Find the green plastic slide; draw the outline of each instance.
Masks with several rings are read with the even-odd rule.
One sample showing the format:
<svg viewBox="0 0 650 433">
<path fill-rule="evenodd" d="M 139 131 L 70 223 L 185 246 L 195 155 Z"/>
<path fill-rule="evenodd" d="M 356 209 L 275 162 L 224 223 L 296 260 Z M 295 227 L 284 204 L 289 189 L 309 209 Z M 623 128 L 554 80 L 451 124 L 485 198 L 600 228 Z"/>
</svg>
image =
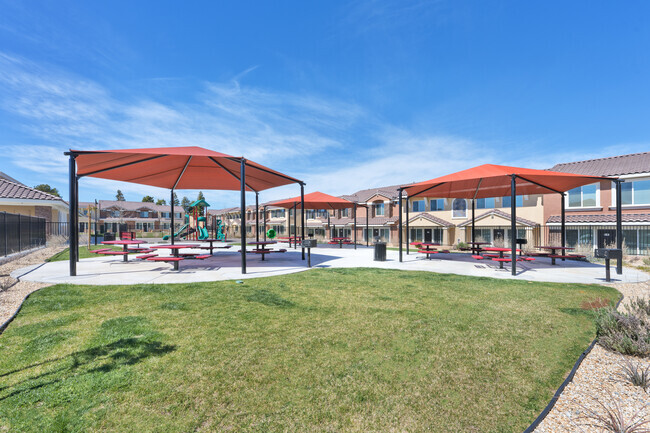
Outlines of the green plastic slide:
<svg viewBox="0 0 650 433">
<path fill-rule="evenodd" d="M 198 238 L 200 240 L 201 240 L 209 238 L 209 234 L 208 230 L 204 227 L 198 227 L 198 233 L 199 231 Z"/>
<path fill-rule="evenodd" d="M 174 236 L 175 238 L 180 236 L 181 233 L 186 230 L 189 224 L 187 223 L 183 225 L 178 232 L 174 234 Z M 164 240 L 168 240 L 169 239 L 169 235 L 165 235 L 162 239 Z"/>
</svg>

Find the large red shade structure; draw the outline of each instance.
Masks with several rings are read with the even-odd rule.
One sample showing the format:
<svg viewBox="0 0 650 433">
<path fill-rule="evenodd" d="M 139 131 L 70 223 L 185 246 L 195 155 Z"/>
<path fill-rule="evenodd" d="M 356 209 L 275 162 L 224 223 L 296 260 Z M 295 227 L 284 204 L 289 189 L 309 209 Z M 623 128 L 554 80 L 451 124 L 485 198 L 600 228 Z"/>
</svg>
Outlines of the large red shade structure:
<svg viewBox="0 0 650 433">
<path fill-rule="evenodd" d="M 302 209 L 339 209 L 354 208 L 354 247 L 356 250 L 357 220 L 357 214 L 356 209 L 358 204 L 354 202 L 317 191 L 300 197 L 296 197 L 272 202 L 268 204 L 270 206 L 281 207 L 289 209 L 294 208 L 294 234 L 296 229 L 296 210 L 299 206 Z M 304 240 L 304 217 L 302 220 L 302 231 L 301 235 Z M 368 226 L 368 218 L 366 218 L 366 226 Z M 301 199 L 303 200 L 301 204 Z"/>
<path fill-rule="evenodd" d="M 480 198 L 511 196 L 511 239 L 512 275 L 516 275 L 516 195 L 523 195 L 557 193 L 562 195 L 562 223 L 561 228 L 562 246 L 565 247 L 565 192 L 581 186 L 604 180 L 608 180 L 616 183 L 617 195 L 617 249 L 622 247 L 620 188 L 620 181 L 616 178 L 584 175 L 576 174 L 498 165 L 486 164 L 426 181 L 407 185 L 400 188 L 399 195 L 399 257 L 402 262 L 402 201 L 404 193 L 409 197 L 463 198 L 472 200 L 472 240 L 474 241 L 475 226 L 474 228 L 475 199 Z M 408 231 L 408 205 L 407 207 L 407 233 Z M 622 274 L 622 267 L 616 270 Z"/>
<path fill-rule="evenodd" d="M 304 190 L 304 182 L 241 157 L 236 157 L 199 147 L 191 146 L 135 149 L 119 149 L 92 151 L 74 150 L 65 153 L 70 159 L 70 275 L 76 275 L 76 263 L 78 259 L 78 180 L 83 177 L 101 178 L 171 189 L 171 242 L 174 243 L 174 215 L 173 192 L 178 189 L 241 190 L 241 208 L 245 210 L 245 191 L 255 192 L 257 202 L 259 192 L 271 188 L 296 183 Z M 242 273 L 246 273 L 246 230 L 241 231 Z"/>
</svg>

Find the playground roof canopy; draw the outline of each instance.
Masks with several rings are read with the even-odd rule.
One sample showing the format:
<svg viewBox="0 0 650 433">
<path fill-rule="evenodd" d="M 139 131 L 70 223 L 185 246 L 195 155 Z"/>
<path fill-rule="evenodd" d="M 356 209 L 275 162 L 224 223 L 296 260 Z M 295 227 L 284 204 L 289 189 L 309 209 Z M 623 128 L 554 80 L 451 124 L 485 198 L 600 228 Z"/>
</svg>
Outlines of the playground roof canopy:
<svg viewBox="0 0 650 433">
<path fill-rule="evenodd" d="M 304 205 L 305 209 L 339 209 L 352 208 L 356 205 L 354 202 L 320 192 L 315 192 L 304 195 Z M 270 206 L 274 206 L 286 208 L 293 208 L 295 204 L 299 209 L 301 206 L 301 198 L 299 195 L 298 197 L 286 199 L 269 203 Z"/>
<path fill-rule="evenodd" d="M 576 174 L 489 164 L 486 164 L 426 181 L 402 187 L 409 197 L 422 196 L 440 198 L 464 198 L 468 199 L 477 198 L 500 197 L 510 195 L 512 175 L 516 180 L 516 191 L 517 195 L 560 193 L 602 180 L 615 180 L 610 177 L 592 176 Z"/>
<path fill-rule="evenodd" d="M 235 157 L 196 146 L 134 149 L 119 149 L 94 151 L 72 150 L 68 153 L 75 155 L 78 177 L 87 176 L 141 184 L 170 189 L 241 190 L 240 176 L 242 159 L 245 161 L 245 178 L 247 191 L 260 191 L 279 186 L 295 183 L 302 183 L 301 181 L 241 157 Z"/>
</svg>

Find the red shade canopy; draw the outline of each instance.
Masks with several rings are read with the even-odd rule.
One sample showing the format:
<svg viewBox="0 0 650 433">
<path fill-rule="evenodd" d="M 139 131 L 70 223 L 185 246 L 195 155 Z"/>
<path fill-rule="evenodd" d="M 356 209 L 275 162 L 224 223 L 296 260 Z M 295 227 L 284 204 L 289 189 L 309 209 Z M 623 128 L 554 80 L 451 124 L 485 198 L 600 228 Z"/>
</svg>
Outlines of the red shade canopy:
<svg viewBox="0 0 650 433">
<path fill-rule="evenodd" d="M 305 209 L 338 209 L 353 208 L 355 204 L 350 201 L 320 192 L 315 192 L 304 195 L 304 199 Z M 269 206 L 274 206 L 288 208 L 293 208 L 295 204 L 299 209 L 301 205 L 301 196 L 296 197 L 269 203 Z"/>
<path fill-rule="evenodd" d="M 568 173 L 486 164 L 430 180 L 402 187 L 409 197 L 421 196 L 441 198 L 481 198 L 506 196 L 511 194 L 511 176 L 516 175 L 516 195 L 545 194 L 555 192 L 563 192 L 602 180 L 615 180 L 609 177 L 590 176 Z"/>
<path fill-rule="evenodd" d="M 199 147 L 166 147 L 162 148 L 130 149 L 95 151 L 69 150 L 76 157 L 77 173 L 79 177 L 87 176 L 141 184 L 170 189 L 241 190 L 240 173 L 242 157 L 235 157 Z M 245 160 L 245 178 L 247 191 L 259 191 L 293 183 L 303 183 L 298 180 L 251 161 Z"/>
</svg>

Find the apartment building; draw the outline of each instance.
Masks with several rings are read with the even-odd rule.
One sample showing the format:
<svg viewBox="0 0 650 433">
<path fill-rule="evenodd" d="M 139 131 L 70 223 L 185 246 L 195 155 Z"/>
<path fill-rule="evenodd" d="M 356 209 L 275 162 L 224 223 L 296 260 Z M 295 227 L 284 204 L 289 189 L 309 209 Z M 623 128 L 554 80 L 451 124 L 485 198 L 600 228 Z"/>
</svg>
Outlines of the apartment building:
<svg viewBox="0 0 650 433">
<path fill-rule="evenodd" d="M 87 231 L 89 222 L 91 230 L 95 230 L 95 225 L 98 220 L 100 233 L 116 233 L 124 231 L 149 232 L 160 231 L 169 231 L 171 223 L 171 206 L 165 205 L 157 205 L 153 203 L 129 201 L 99 200 L 95 209 L 95 202 L 79 202 L 79 216 L 80 231 Z M 175 226 L 177 230 L 183 223 L 184 211 L 179 205 L 174 207 Z"/>
<path fill-rule="evenodd" d="M 557 164 L 550 170 L 577 174 L 618 177 L 624 180 L 621 198 L 622 208 L 623 241 L 627 253 L 648 255 L 650 247 L 650 152 L 645 152 L 597 159 Z M 616 244 L 616 190 L 613 182 L 602 181 L 568 191 L 565 197 L 566 231 L 566 242 L 570 246 L 592 249 Z M 550 194 L 545 197 L 544 219 L 550 233 L 558 235 L 560 228 L 561 198 L 559 194 Z"/>
</svg>

